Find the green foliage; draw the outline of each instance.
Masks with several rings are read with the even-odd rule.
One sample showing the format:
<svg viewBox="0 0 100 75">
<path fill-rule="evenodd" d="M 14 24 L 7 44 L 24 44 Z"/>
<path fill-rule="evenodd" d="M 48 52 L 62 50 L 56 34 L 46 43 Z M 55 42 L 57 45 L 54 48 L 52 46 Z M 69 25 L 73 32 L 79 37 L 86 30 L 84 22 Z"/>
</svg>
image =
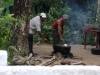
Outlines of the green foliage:
<svg viewBox="0 0 100 75">
<path fill-rule="evenodd" d="M 96 23 L 99 24 L 99 28 L 100 26 L 100 8 L 99 10 L 100 6 L 100 3 L 98 6 L 96 18 Z"/>
<path fill-rule="evenodd" d="M 87 45 L 92 45 L 92 46 L 96 45 L 96 42 L 95 35 L 91 34 L 88 34 L 87 37 L 87 42 L 86 40 Z"/>
<path fill-rule="evenodd" d="M 23 57 L 28 55 L 28 51 L 26 50 L 22 50 L 20 54 L 22 55 L 20 56 L 24 56 Z"/>
<path fill-rule="evenodd" d="M 14 0 L 1 0 L 1 3 L 5 4 L 3 3 L 10 3 L 8 4 L 12 5 L 14 4 Z"/>
<path fill-rule="evenodd" d="M 13 14 L 4 15 L 0 14 L 0 41 L 1 45 L 0 43 L 0 49 L 5 49 L 6 45 L 10 43 L 11 37 L 13 33 L 12 33 L 11 29 L 11 25 L 13 25 L 13 22 L 17 20 L 11 16 L 13 16 Z M 2 13 L 3 9 L 4 8 L 0 8 L 0 13 Z"/>
<path fill-rule="evenodd" d="M 57 9 L 58 11 L 60 7 L 61 8 L 63 5 L 65 0 L 58 0 L 60 1 L 56 0 L 32 0 L 32 11 L 37 12 L 35 13 L 43 12 L 47 12 L 47 14 L 52 7 L 59 8 Z"/>
<path fill-rule="evenodd" d="M 2 15 L 2 12 L 4 8 L 0 8 L 0 49 L 6 49 L 8 48 L 6 48 L 9 43 L 10 45 L 10 41 L 13 33 L 11 29 L 11 27 L 14 23 L 14 22 L 18 20 L 14 18 L 13 15 L 13 14 Z M 7 52 L 8 52 L 8 63 L 9 61 L 11 66 L 13 63 L 13 57 L 14 53 L 13 55 L 14 52 L 18 52 L 16 48 L 13 46 L 9 46 Z"/>
<path fill-rule="evenodd" d="M 7 51 L 8 55 L 8 61 L 10 64 L 8 65 L 13 65 L 14 64 L 13 60 L 13 56 L 14 54 L 12 53 L 18 53 L 18 49 L 17 51 L 16 47 L 12 46 L 9 46 Z"/>
<path fill-rule="evenodd" d="M 14 2 L 14 0 L 0 0 L 0 8 L 4 8 L 6 11 L 5 15 L 6 13 L 6 15 L 9 14 L 10 14 L 9 6 L 13 6 Z"/>
<path fill-rule="evenodd" d="M 16 52 L 17 52 L 17 50 L 14 46 L 10 46 L 9 45 L 8 50 L 12 50 Z"/>
</svg>

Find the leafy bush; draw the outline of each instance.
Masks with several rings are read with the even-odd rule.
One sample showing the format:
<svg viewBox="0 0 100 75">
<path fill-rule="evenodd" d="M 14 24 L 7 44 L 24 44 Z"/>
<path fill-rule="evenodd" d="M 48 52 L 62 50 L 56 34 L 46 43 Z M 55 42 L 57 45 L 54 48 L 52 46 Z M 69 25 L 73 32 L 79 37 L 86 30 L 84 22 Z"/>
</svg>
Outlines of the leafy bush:
<svg viewBox="0 0 100 75">
<path fill-rule="evenodd" d="M 7 65 L 13 65 L 14 64 L 13 59 L 14 53 L 18 53 L 18 50 L 13 46 L 9 46 L 7 51 L 8 55 L 8 60 L 9 64 Z"/>
<path fill-rule="evenodd" d="M 0 41 L 1 45 L 0 43 L 0 49 L 5 49 L 6 45 L 8 45 L 10 42 L 12 34 L 13 34 L 11 30 L 11 25 L 13 25 L 13 21 L 16 21 L 16 19 L 12 17 L 13 15 L 14 14 L 2 15 L 2 12 L 4 8 L 0 8 Z"/>
</svg>

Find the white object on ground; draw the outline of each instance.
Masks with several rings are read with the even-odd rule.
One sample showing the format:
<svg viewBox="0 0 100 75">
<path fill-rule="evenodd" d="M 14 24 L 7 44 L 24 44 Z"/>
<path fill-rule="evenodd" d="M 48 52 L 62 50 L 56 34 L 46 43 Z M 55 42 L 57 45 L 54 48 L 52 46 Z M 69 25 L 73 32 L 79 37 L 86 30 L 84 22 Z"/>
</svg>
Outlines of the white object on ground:
<svg viewBox="0 0 100 75">
<path fill-rule="evenodd" d="M 3 50 L 0 50 L 0 66 L 7 66 L 7 51 Z"/>
<path fill-rule="evenodd" d="M 37 45 L 40 45 L 40 41 L 39 42 L 38 40 Z"/>
</svg>

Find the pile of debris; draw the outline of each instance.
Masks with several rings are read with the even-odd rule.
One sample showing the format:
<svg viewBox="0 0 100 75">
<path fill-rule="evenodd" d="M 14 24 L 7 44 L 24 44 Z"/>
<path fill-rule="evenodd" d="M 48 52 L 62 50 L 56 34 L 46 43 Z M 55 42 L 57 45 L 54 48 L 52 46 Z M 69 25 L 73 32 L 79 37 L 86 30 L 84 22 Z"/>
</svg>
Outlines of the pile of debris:
<svg viewBox="0 0 100 75">
<path fill-rule="evenodd" d="M 53 56 L 47 56 L 39 55 L 35 57 L 29 56 L 24 57 L 20 56 L 16 56 L 13 58 L 14 64 L 15 65 L 32 65 L 36 66 L 37 65 L 44 66 L 48 66 L 61 65 L 87 65 L 81 61 L 77 61 L 74 59 L 84 60 L 82 58 L 77 56 L 73 56 L 73 58 L 71 57 L 72 58 L 69 57 L 65 58 L 62 54 L 58 52 L 59 53 L 57 53 Z"/>
</svg>

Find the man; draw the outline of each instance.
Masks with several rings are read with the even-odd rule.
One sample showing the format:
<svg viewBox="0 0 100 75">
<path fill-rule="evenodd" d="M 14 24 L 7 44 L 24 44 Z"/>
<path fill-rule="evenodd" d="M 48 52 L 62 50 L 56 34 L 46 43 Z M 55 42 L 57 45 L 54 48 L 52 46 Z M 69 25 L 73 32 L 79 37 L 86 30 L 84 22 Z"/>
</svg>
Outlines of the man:
<svg viewBox="0 0 100 75">
<path fill-rule="evenodd" d="M 30 20 L 30 25 L 29 29 L 28 42 L 29 50 L 30 54 L 34 55 L 32 56 L 36 55 L 33 51 L 33 37 L 36 32 L 40 35 L 45 42 L 49 42 L 48 41 L 43 35 L 41 31 L 41 24 L 46 18 L 46 14 L 45 13 L 41 13 L 40 15 L 35 17 Z"/>
<path fill-rule="evenodd" d="M 54 44 L 61 44 L 59 43 L 63 42 L 63 36 L 62 38 L 63 32 L 63 28 L 67 21 L 68 17 L 67 13 L 66 15 L 65 13 L 64 15 L 53 23 L 53 50 L 54 48 Z M 55 54 L 54 50 L 52 53 L 53 54 Z"/>
</svg>

